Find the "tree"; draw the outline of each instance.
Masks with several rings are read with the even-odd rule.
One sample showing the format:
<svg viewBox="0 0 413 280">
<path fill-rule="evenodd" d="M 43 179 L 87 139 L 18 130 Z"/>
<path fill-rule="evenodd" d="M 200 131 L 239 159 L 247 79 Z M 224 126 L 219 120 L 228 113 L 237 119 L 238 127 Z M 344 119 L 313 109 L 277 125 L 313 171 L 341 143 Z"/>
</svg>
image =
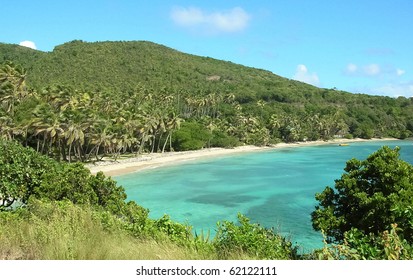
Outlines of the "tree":
<svg viewBox="0 0 413 280">
<path fill-rule="evenodd" d="M 5 108 L 6 112 L 13 116 L 14 114 L 14 107 L 22 100 L 26 93 L 26 88 L 25 83 L 27 72 L 23 67 L 14 65 L 12 62 L 7 62 L 4 66 L 0 68 L 0 104 Z"/>
<path fill-rule="evenodd" d="M 401 235 L 409 242 L 413 242 L 413 166 L 399 158 L 399 148 L 392 149 L 384 146 L 364 160 L 351 159 L 346 165 L 344 174 L 335 183 L 335 189 L 328 187 L 321 193 L 316 194 L 316 199 L 319 203 L 312 215 L 312 221 L 314 229 L 325 232 L 328 242 L 342 242 L 347 232 L 355 229 L 366 235 L 378 235 L 387 230 L 391 230 L 391 225 L 396 223 L 402 231 Z"/>
<path fill-rule="evenodd" d="M 89 205 L 95 207 L 101 207 L 112 213 L 128 217 L 129 213 L 122 214 L 123 211 L 129 211 L 125 201 L 127 197 L 122 187 L 116 185 L 116 182 L 109 177 L 105 177 L 101 172 L 95 176 L 81 163 L 70 164 L 65 162 L 58 162 L 38 153 L 32 149 L 23 147 L 17 143 L 9 141 L 0 140 L 0 212 L 12 210 L 11 206 L 16 206 L 20 205 L 24 206 L 29 204 L 31 198 L 54 201 L 68 200 L 76 204 Z"/>
<path fill-rule="evenodd" d="M 169 150 L 172 151 L 172 133 L 176 130 L 180 128 L 180 126 L 182 119 L 175 115 L 175 113 L 171 113 L 168 117 L 168 119 L 166 123 L 166 129 L 168 132 L 168 134 L 165 141 L 162 149 L 162 153 L 164 153 L 166 145 L 169 139 Z"/>
<path fill-rule="evenodd" d="M 183 151 L 201 149 L 207 146 L 208 141 L 209 137 L 209 131 L 202 125 L 196 122 L 183 122 L 181 128 L 177 131 L 176 131 L 174 139 L 172 141 L 173 149 L 179 151 Z"/>
<path fill-rule="evenodd" d="M 13 125 L 14 127 L 13 121 L 10 117 L 6 116 L 0 116 L 0 139 L 11 140 L 13 139 L 14 134 L 14 130 Z"/>
</svg>

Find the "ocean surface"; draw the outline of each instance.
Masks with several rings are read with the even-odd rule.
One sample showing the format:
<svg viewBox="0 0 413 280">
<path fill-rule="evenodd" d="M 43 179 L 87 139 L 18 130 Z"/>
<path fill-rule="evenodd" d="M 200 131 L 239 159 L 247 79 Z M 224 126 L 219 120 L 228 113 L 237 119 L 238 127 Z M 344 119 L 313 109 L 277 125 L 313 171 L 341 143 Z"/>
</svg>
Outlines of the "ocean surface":
<svg viewBox="0 0 413 280">
<path fill-rule="evenodd" d="M 290 237 L 294 244 L 300 246 L 301 250 L 306 251 L 322 247 L 322 237 L 320 233 L 313 230 L 310 215 L 316 205 L 315 194 L 322 191 L 327 186 L 334 187 L 334 180 L 340 178 L 343 173 L 346 161 L 352 158 L 363 159 L 384 145 L 392 147 L 399 146 L 402 159 L 413 164 L 413 141 L 370 141 L 354 143 L 344 147 L 333 144 L 315 146 L 291 147 L 219 157 L 212 159 L 206 159 L 114 177 L 125 189 L 129 200 L 134 200 L 144 207 L 150 209 L 150 218 L 158 218 L 167 213 L 173 220 L 192 225 L 197 233 L 210 231 L 211 236 L 215 234 L 217 221 L 229 220 L 236 221 L 237 213 L 246 214 L 252 221 L 267 227 L 273 227 L 285 236 Z"/>
</svg>

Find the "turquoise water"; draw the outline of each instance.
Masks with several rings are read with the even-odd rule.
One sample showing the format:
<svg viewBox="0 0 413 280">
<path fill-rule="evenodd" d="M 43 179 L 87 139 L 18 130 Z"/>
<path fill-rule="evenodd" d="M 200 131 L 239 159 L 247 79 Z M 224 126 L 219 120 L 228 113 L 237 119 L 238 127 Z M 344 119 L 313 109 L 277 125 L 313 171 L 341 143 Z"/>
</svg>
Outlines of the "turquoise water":
<svg viewBox="0 0 413 280">
<path fill-rule="evenodd" d="M 316 205 L 315 194 L 322 191 L 327 185 L 334 186 L 334 180 L 340 178 L 346 161 L 353 157 L 363 159 L 383 145 L 401 146 L 401 158 L 413 164 L 413 141 L 379 141 L 371 142 L 351 143 L 350 146 L 340 147 L 336 144 L 319 146 L 293 147 L 221 157 L 214 159 L 202 160 L 115 177 L 119 184 L 125 188 L 128 198 L 149 209 L 151 218 L 158 218 L 165 214 L 170 215 L 173 220 L 191 224 L 197 232 L 210 230 L 214 235 L 216 222 L 224 220 L 235 220 L 238 212 L 247 215 L 251 220 L 267 227 L 274 227 L 284 235 L 288 236 L 305 251 L 322 247 L 322 239 L 320 234 L 312 229 L 310 214 Z"/>
</svg>

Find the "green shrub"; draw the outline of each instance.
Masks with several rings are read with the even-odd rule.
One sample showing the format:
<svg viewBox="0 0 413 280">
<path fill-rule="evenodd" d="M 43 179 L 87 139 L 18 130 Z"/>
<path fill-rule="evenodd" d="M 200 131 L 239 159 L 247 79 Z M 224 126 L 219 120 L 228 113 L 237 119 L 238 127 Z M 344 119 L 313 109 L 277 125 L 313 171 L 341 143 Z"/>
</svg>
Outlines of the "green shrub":
<svg viewBox="0 0 413 280">
<path fill-rule="evenodd" d="M 10 206 L 16 203 L 20 203 L 25 204 L 33 193 L 34 194 L 39 188 L 42 183 L 42 177 L 49 173 L 53 174 L 57 168 L 57 164 L 45 156 L 42 156 L 31 149 L 25 148 L 16 143 L 2 140 L 0 140 L 0 210 L 10 209 Z"/>
<path fill-rule="evenodd" d="M 228 134 L 222 131 L 216 130 L 214 132 L 213 130 L 213 135 L 210 143 L 211 147 L 212 147 L 232 148 L 238 146 L 240 143 L 238 139 L 236 137 L 228 135 Z"/>
<path fill-rule="evenodd" d="M 233 222 L 225 221 L 222 223 L 218 223 L 218 230 L 214 242 L 218 254 L 220 258 L 227 258 L 234 254 L 243 253 L 254 259 L 292 259 L 296 258 L 296 251 L 297 249 L 292 246 L 292 243 L 285 238 L 273 232 L 273 230 L 264 228 L 257 224 L 250 223 L 250 220 L 246 217 L 238 213 L 238 219 L 239 225 L 237 225 Z"/>
<path fill-rule="evenodd" d="M 198 150 L 203 148 L 207 146 L 208 141 L 210 137 L 210 132 L 204 127 L 200 124 L 195 122 L 184 122 L 179 130 L 175 133 L 172 141 L 174 150 L 179 151 Z"/>
<path fill-rule="evenodd" d="M 0 210 L 11 210 L 10 206 L 17 202 L 25 206 L 31 197 L 44 200 L 57 201 L 68 200 L 76 204 L 85 204 L 103 208 L 115 214 L 123 214 L 126 206 L 126 194 L 123 188 L 116 185 L 116 182 L 100 173 L 95 176 L 91 175 L 90 171 L 80 163 L 70 163 L 58 162 L 45 156 L 41 155 L 30 148 L 25 148 L 14 142 L 0 141 Z"/>
<path fill-rule="evenodd" d="M 321 249 L 316 250 L 308 256 L 308 259 L 331 260 L 409 260 L 413 259 L 413 246 L 410 244 L 398 234 L 401 230 L 396 224 L 392 224 L 389 231 L 388 229 L 380 234 L 376 235 L 371 234 L 367 235 L 363 234 L 360 230 L 354 228 L 345 233 L 345 237 L 343 243 L 338 245 L 328 245 L 325 240 L 325 246 Z"/>
<path fill-rule="evenodd" d="M 156 232 L 158 232 L 164 234 L 169 237 L 172 241 L 176 242 L 181 245 L 189 244 L 188 243 L 188 241 L 190 241 L 192 237 L 191 228 L 190 226 L 186 226 L 180 223 L 179 223 L 172 221 L 168 215 L 164 215 L 164 216 L 157 220 L 155 220 L 153 225 Z"/>
<path fill-rule="evenodd" d="M 390 225 L 397 224 L 402 229 L 401 236 L 409 242 L 413 242 L 413 212 L 412 208 L 413 192 L 413 166 L 399 158 L 399 146 L 394 149 L 384 146 L 364 160 L 351 159 L 346 163 L 345 172 L 340 179 L 336 180 L 334 188 L 328 187 L 321 193 L 316 194 L 316 199 L 319 203 L 312 215 L 312 220 L 314 229 L 322 231 L 327 235 L 328 241 L 340 243 L 344 240 L 344 234 L 354 228 L 360 230 L 364 235 L 379 234 L 389 229 Z"/>
</svg>

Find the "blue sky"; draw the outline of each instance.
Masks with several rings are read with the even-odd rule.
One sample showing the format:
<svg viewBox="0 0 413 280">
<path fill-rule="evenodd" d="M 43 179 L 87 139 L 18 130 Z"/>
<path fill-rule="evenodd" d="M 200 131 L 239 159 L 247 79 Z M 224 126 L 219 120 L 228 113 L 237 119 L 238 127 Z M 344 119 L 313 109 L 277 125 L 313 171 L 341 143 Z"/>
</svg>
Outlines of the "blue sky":
<svg viewBox="0 0 413 280">
<path fill-rule="evenodd" d="M 211 57 L 266 70 L 288 78 L 295 79 L 321 87 L 379 95 L 413 97 L 413 38 L 411 29 L 413 25 L 413 1 L 409 0 L 291 0 L 221 1 L 211 0 L 207 1 L 115 0 L 21 0 L 17 1 L 2 1 L 0 23 L 3 28 L 0 34 L 0 42 L 27 45 L 43 51 L 51 51 L 57 45 L 76 39 L 87 41 L 148 40 L 191 54 Z"/>
</svg>

